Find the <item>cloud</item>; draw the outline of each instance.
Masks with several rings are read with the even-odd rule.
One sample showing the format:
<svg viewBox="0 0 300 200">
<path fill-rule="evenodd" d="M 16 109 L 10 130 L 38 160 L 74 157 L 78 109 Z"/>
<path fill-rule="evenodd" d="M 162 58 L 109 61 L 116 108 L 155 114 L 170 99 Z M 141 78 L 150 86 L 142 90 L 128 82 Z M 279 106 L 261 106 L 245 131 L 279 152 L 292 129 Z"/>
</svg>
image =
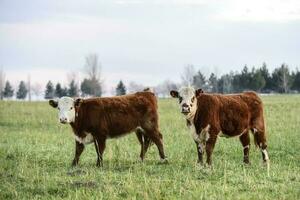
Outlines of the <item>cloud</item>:
<svg viewBox="0 0 300 200">
<path fill-rule="evenodd" d="M 286 22 L 296 20 L 300 20 L 300 1 L 298 0 L 250 0 L 231 0 L 229 1 L 223 1 L 222 4 L 223 5 L 219 12 L 216 14 L 215 19 L 222 20 L 235 21 L 239 21 L 244 22 L 242 21 L 265 22 Z"/>
</svg>

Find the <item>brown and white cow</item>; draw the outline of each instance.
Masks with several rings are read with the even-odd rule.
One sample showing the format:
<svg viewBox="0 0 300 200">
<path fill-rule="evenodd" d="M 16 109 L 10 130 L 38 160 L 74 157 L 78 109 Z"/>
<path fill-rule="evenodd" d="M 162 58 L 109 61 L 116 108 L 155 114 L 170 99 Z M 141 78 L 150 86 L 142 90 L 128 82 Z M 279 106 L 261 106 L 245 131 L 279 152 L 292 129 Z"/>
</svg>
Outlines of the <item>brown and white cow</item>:
<svg viewBox="0 0 300 200">
<path fill-rule="evenodd" d="M 70 124 L 73 130 L 76 144 L 75 156 L 72 165 L 77 165 L 81 154 L 84 149 L 85 144 L 94 143 L 97 154 L 97 166 L 102 166 L 102 157 L 105 147 L 106 139 L 120 137 L 135 130 L 141 145 L 141 150 L 140 157 L 143 160 L 149 146 L 149 142 L 154 142 L 158 148 L 161 161 L 167 161 L 164 152 L 162 136 L 159 131 L 158 124 L 157 99 L 152 92 L 138 92 L 133 94 L 115 97 L 80 99 L 81 98 L 75 100 L 69 97 L 63 97 L 57 100 L 59 101 L 51 100 L 48 103 L 53 107 L 59 109 L 59 121 L 64 124 L 66 123 Z"/>
<path fill-rule="evenodd" d="M 170 91 L 170 95 L 175 98 L 179 98 L 180 109 L 182 114 L 184 114 L 187 122 L 187 126 L 191 129 L 192 135 L 197 147 L 198 157 L 198 162 L 203 164 L 203 157 L 204 149 L 206 152 L 208 166 L 212 164 L 212 153 L 218 136 L 233 137 L 237 136 L 242 144 L 244 153 L 244 163 L 249 163 L 249 153 L 250 143 L 249 130 L 251 130 L 254 135 L 254 140 L 256 145 L 259 146 L 262 152 L 263 161 L 269 166 L 269 157 L 267 152 L 267 148 L 265 126 L 263 112 L 263 105 L 261 100 L 255 92 L 246 92 L 239 94 L 230 95 L 212 94 L 203 93 L 202 89 L 195 90 L 191 87 L 183 87 L 178 91 Z"/>
</svg>

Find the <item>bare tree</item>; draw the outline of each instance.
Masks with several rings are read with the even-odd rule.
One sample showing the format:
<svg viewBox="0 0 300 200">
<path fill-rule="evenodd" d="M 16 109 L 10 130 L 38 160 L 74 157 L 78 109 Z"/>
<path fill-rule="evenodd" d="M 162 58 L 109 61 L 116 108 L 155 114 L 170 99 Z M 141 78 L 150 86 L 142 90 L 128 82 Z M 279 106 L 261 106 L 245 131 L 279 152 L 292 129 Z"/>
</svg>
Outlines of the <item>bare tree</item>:
<svg viewBox="0 0 300 200">
<path fill-rule="evenodd" d="M 91 54 L 87 56 L 86 55 L 86 59 L 85 70 L 88 75 L 89 79 L 94 80 L 102 81 L 100 80 L 101 76 L 101 63 L 99 62 L 98 55 L 96 54 Z"/>
<path fill-rule="evenodd" d="M 182 76 L 181 74 L 182 84 L 185 86 L 192 86 L 193 84 L 193 79 L 196 73 L 193 65 L 190 64 L 184 67 L 184 69 Z"/>
<path fill-rule="evenodd" d="M 145 88 L 146 87 L 141 84 L 139 84 L 133 81 L 132 80 L 129 84 L 128 88 L 128 92 L 131 93 L 137 92 L 139 91 L 143 91 Z"/>
<path fill-rule="evenodd" d="M 31 88 L 31 89 L 33 93 L 36 97 L 37 100 L 39 97 L 42 93 L 42 85 L 41 84 L 36 82 Z"/>
<path fill-rule="evenodd" d="M 79 77 L 77 72 L 71 71 L 66 75 L 67 77 L 67 83 L 70 84 L 73 80 L 77 85 L 79 82 Z"/>
<path fill-rule="evenodd" d="M 154 88 L 156 94 L 161 97 L 165 97 L 169 96 L 170 91 L 172 90 L 176 90 L 178 89 L 178 85 L 175 83 L 169 80 L 166 80 Z"/>
<path fill-rule="evenodd" d="M 288 66 L 286 64 L 282 64 L 281 68 L 282 74 L 281 72 L 282 76 L 280 77 L 281 79 L 281 88 L 283 89 L 284 93 L 287 93 L 289 90 L 289 82 L 290 76 Z"/>
<path fill-rule="evenodd" d="M 4 69 L 0 69 L 0 100 L 3 100 L 3 93 L 5 82 L 5 74 L 3 70 Z"/>
<path fill-rule="evenodd" d="M 28 78 L 27 84 L 28 94 L 28 100 L 31 101 L 31 91 L 32 93 L 31 88 L 31 77 L 29 73 Z"/>
<path fill-rule="evenodd" d="M 88 76 L 88 78 L 85 78 L 82 82 L 80 88 L 81 86 L 82 95 L 84 95 L 101 96 L 102 94 L 101 72 L 101 65 L 99 61 L 98 56 L 95 54 L 91 54 L 87 56 L 86 57 L 86 61 L 85 66 L 84 68 Z"/>
</svg>

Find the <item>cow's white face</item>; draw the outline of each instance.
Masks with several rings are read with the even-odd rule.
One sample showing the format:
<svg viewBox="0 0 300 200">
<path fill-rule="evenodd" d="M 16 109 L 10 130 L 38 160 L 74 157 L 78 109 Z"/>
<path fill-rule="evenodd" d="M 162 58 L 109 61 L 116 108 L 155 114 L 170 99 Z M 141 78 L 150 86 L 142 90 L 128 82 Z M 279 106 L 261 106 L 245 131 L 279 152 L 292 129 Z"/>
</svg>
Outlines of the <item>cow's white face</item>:
<svg viewBox="0 0 300 200">
<path fill-rule="evenodd" d="M 62 97 L 56 101 L 54 100 L 50 100 L 49 103 L 52 107 L 57 108 L 59 111 L 58 115 L 59 119 L 59 122 L 64 124 L 66 123 L 70 123 L 75 122 L 75 112 L 74 99 L 73 99 L 69 97 Z"/>
<path fill-rule="evenodd" d="M 195 91 L 195 89 L 191 87 L 181 87 L 179 91 L 175 91 L 175 90 L 170 91 L 170 95 L 175 98 L 178 98 L 179 100 L 179 106 L 182 114 L 186 115 L 187 117 L 190 115 L 194 115 L 197 109 L 197 100 L 196 96 L 203 92 L 202 89 L 199 89 Z"/>
</svg>

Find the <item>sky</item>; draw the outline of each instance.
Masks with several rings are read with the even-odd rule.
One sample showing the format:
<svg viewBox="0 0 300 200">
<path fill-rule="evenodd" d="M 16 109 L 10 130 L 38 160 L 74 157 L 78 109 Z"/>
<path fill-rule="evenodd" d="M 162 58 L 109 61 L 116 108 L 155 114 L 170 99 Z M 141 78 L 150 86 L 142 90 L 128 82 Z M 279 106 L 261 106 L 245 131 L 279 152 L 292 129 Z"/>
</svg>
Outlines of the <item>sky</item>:
<svg viewBox="0 0 300 200">
<path fill-rule="evenodd" d="M 16 85 L 21 80 L 26 80 L 30 74 L 32 83 L 39 83 L 44 84 L 49 80 L 66 84 L 68 80 L 68 74 L 75 73 L 80 80 L 86 76 L 84 71 L 85 57 L 92 53 L 96 53 L 101 61 L 104 89 L 108 94 L 121 78 L 127 84 L 131 81 L 150 86 L 156 85 L 167 79 L 176 82 L 180 82 L 184 66 L 192 64 L 207 75 L 212 72 L 221 75 L 230 71 L 240 71 L 245 64 L 260 67 L 264 61 L 271 70 L 285 62 L 293 69 L 300 68 L 300 1 L 296 0 L 200 0 L 91 0 L 62 0 L 58 1 L 48 0 L 0 0 L 0 66 L 6 74 L 6 78 Z"/>
</svg>

